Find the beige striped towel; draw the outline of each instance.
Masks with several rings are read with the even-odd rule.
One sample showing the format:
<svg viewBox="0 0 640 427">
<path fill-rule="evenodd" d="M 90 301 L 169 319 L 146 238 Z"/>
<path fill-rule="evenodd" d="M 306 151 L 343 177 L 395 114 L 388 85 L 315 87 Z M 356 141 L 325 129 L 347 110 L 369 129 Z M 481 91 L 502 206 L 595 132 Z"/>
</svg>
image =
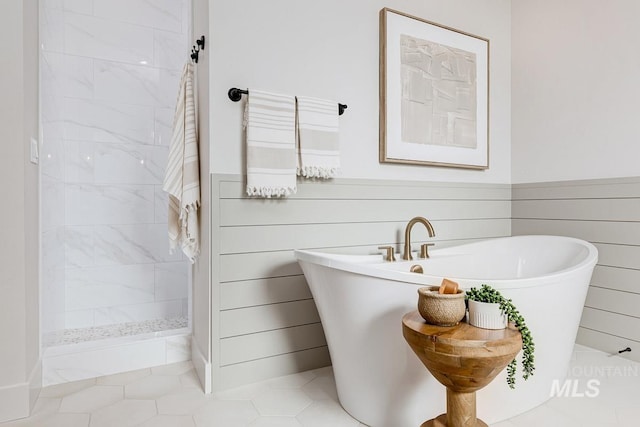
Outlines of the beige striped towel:
<svg viewBox="0 0 640 427">
<path fill-rule="evenodd" d="M 189 61 L 184 67 L 181 80 L 173 124 L 173 131 L 167 167 L 162 188 L 169 194 L 168 231 L 171 251 L 179 246 L 193 264 L 200 251 L 199 238 L 198 210 L 200 202 L 199 164 L 193 79 L 193 64 Z"/>
<path fill-rule="evenodd" d="M 271 93 L 251 89 L 248 98 L 245 111 L 247 176 L 247 184 L 246 191 L 249 196 L 266 197 L 275 197 L 286 196 L 296 192 L 295 111 L 295 98 L 291 96 Z"/>
<path fill-rule="evenodd" d="M 320 178 L 327 179 L 336 176 L 340 167 L 338 124 L 338 102 L 314 98 L 296 96 L 297 106 L 297 143 L 298 155 L 297 174 L 307 178 Z"/>
</svg>

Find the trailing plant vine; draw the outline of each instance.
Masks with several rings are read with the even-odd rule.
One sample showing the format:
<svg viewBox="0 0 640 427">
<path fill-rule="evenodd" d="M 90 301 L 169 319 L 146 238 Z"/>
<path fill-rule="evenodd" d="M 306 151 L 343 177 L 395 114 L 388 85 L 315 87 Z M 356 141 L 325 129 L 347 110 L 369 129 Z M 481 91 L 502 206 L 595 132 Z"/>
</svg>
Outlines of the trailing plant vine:
<svg viewBox="0 0 640 427">
<path fill-rule="evenodd" d="M 505 314 L 510 322 L 513 322 L 522 335 L 523 347 L 522 361 L 523 377 L 526 380 L 533 375 L 535 370 L 534 355 L 535 345 L 529 329 L 526 325 L 525 320 L 516 308 L 511 299 L 507 299 L 497 290 L 488 285 L 483 284 L 480 289 L 472 288 L 466 291 L 466 299 L 480 302 L 491 303 L 498 303 L 503 314 Z M 515 389 L 515 377 L 517 365 L 515 357 L 507 367 L 507 382 L 510 388 Z"/>
</svg>

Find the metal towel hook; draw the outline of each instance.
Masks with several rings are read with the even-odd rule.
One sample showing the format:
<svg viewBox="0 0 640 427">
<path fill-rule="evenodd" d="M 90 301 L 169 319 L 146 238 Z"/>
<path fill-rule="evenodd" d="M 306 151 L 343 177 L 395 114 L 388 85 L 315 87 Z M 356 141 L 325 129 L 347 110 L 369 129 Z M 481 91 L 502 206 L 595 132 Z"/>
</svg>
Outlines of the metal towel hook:
<svg viewBox="0 0 640 427">
<path fill-rule="evenodd" d="M 198 39 L 196 41 L 196 45 L 193 45 L 190 56 L 192 60 L 196 63 L 198 63 L 199 56 L 199 52 L 205 48 L 205 36 L 203 35 Z"/>
</svg>

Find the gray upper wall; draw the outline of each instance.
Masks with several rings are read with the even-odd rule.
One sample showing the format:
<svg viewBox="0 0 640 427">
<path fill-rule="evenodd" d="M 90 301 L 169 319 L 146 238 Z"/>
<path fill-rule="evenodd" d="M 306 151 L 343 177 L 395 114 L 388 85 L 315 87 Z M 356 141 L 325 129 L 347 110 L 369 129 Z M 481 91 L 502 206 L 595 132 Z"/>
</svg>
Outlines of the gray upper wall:
<svg viewBox="0 0 640 427">
<path fill-rule="evenodd" d="M 640 11 L 637 2 L 616 0 L 603 5 L 597 0 L 539 1 L 471 0 L 411 2 L 407 0 L 302 2 L 291 0 L 267 3 L 256 0 L 223 1 L 211 0 L 209 13 L 211 33 L 211 110 L 212 139 L 211 162 L 213 173 L 242 173 L 242 106 L 227 100 L 226 90 L 236 86 L 337 99 L 349 105 L 347 112 L 340 120 L 344 178 L 404 179 L 408 180 L 515 183 L 634 176 L 638 175 L 635 159 L 640 148 L 633 143 L 640 91 L 634 73 L 640 67 L 640 57 L 631 54 L 640 31 L 634 20 Z M 385 6 L 488 38 L 491 42 L 490 109 L 490 169 L 483 172 L 444 168 L 425 168 L 378 163 L 378 13 Z M 243 25 L 237 25 L 229 16 L 243 16 Z"/>
<path fill-rule="evenodd" d="M 211 173 L 243 174 L 243 102 L 235 103 L 228 100 L 227 91 L 232 87 L 251 88 L 294 95 L 302 95 L 330 99 L 347 104 L 348 108 L 340 120 L 340 134 L 342 178 L 491 183 L 509 183 L 511 178 L 510 128 L 511 118 L 511 0 L 425 0 L 421 1 L 399 0 L 335 0 L 319 1 L 282 0 L 275 2 L 256 0 L 210 0 L 211 58 Z M 484 171 L 385 164 L 378 163 L 379 12 L 384 6 L 490 39 L 490 169 Z"/>
<path fill-rule="evenodd" d="M 637 124 L 640 107 L 640 87 L 637 83 L 637 71 L 640 66 L 640 56 L 636 54 L 640 28 L 637 24 L 637 17 L 640 13 L 640 2 L 621 0 L 603 2 L 598 0 L 512 1 L 512 147 L 512 183 L 519 183 L 618 177 L 632 177 L 640 174 L 637 160 L 640 155 Z"/>
</svg>

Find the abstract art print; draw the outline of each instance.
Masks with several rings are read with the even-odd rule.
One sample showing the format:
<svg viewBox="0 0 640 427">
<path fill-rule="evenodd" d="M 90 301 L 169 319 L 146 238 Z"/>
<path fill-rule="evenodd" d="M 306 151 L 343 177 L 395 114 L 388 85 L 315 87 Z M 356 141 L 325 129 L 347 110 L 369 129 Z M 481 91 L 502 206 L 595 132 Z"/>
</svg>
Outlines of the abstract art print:
<svg viewBox="0 0 640 427">
<path fill-rule="evenodd" d="M 488 169 L 488 142 L 489 41 L 485 39 L 385 8 L 380 13 L 380 161 L 385 162 L 444 166 L 479 169 Z"/>
</svg>

